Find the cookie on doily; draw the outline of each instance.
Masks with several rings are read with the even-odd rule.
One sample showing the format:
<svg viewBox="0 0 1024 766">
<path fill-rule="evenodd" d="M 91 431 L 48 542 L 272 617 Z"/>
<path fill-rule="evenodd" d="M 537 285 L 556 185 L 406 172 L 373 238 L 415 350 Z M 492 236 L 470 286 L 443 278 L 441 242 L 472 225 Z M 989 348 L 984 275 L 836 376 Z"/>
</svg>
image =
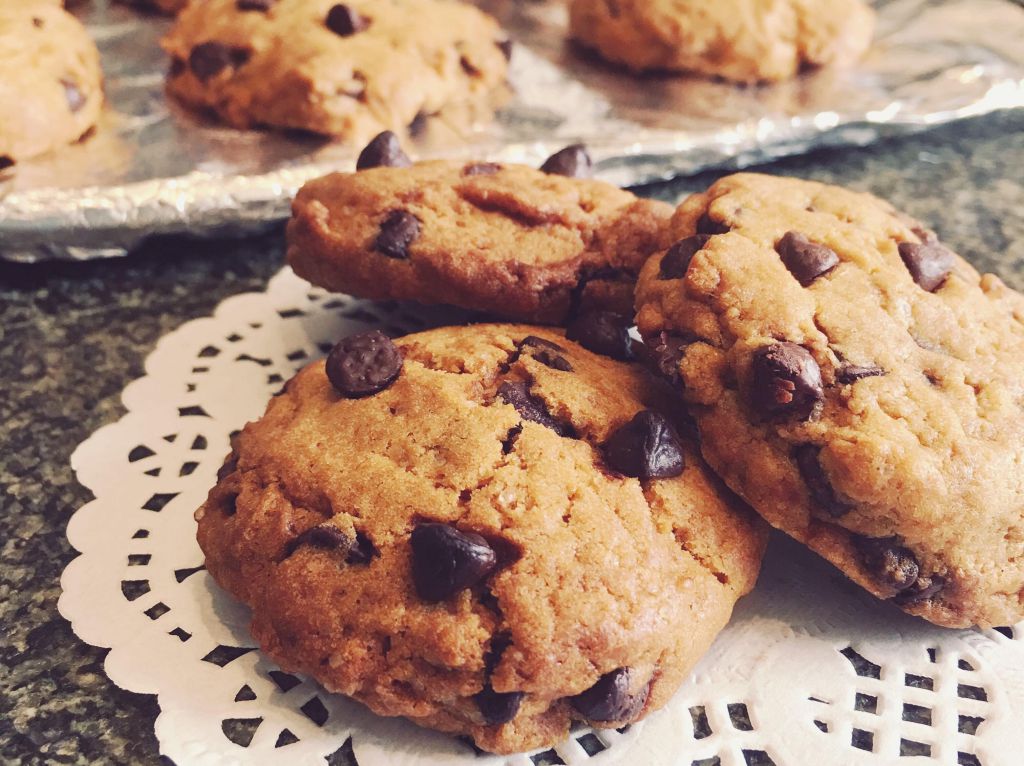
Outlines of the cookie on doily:
<svg viewBox="0 0 1024 766">
<path fill-rule="evenodd" d="M 667 243 L 663 237 L 672 208 L 664 202 L 639 198 L 607 183 L 588 178 L 591 160 L 581 146 L 568 147 L 550 158 L 539 170 L 521 165 L 446 160 L 410 163 L 392 134 L 382 134 L 364 150 L 356 173 L 337 173 L 307 183 L 296 196 L 288 232 L 288 262 L 299 275 L 327 289 L 375 299 L 409 299 L 428 304 L 448 304 L 520 320 L 560 324 L 582 309 L 605 309 L 631 315 L 634 281 L 647 257 Z"/>
<path fill-rule="evenodd" d="M 638 328 L 660 355 L 661 370 L 677 380 L 699 426 L 703 454 L 716 471 L 767 520 L 813 548 L 873 594 L 938 624 L 953 626 L 1012 624 L 1024 618 L 1024 497 L 1020 467 L 1024 462 L 1024 383 L 1018 371 L 1024 355 L 1024 298 L 991 274 L 982 275 L 940 243 L 932 232 L 873 196 L 808 181 L 742 173 L 723 179 L 680 205 L 671 224 L 675 244 L 646 263 L 637 288 Z"/>
<path fill-rule="evenodd" d="M 26 159 L 77 141 L 96 125 L 104 99 L 98 49 L 80 22 L 60 7 L 60 3 L 37 0 L 20 1 L 0 4 L 0 171 Z"/>
<path fill-rule="evenodd" d="M 292 379 L 260 420 L 245 427 L 206 502 L 197 513 L 199 538 L 212 577 L 253 610 L 252 633 L 266 653 L 286 670 L 303 673 L 387 716 L 405 716 L 422 726 L 470 736 L 485 750 L 508 753 L 562 742 L 575 719 L 601 727 L 620 727 L 664 705 L 729 618 L 735 601 L 754 586 L 767 528 L 712 475 L 693 446 L 660 411 L 669 390 L 639 367 L 592 354 L 555 331 L 516 325 L 479 325 L 433 330 L 392 341 L 377 331 L 348 337 Z"/>
<path fill-rule="evenodd" d="M 745 83 L 781 80 L 795 76 L 802 68 L 853 61 L 870 46 L 874 25 L 874 12 L 861 0 L 817 0 L 809 3 L 792 0 L 605 0 L 572 0 L 570 7 L 570 33 L 573 38 L 600 53 L 603 58 L 638 72 L 653 70 L 691 71 Z"/>
<path fill-rule="evenodd" d="M 211 111 L 232 127 L 270 126 L 301 129 L 363 143 L 383 128 L 402 131 L 419 120 L 455 110 L 476 115 L 488 112 L 503 98 L 510 42 L 494 20 L 473 6 L 453 0 L 353 0 L 347 4 L 318 0 L 207 0 L 186 6 L 162 44 L 173 60 L 168 77 L 168 92 L 191 107 Z"/>
</svg>

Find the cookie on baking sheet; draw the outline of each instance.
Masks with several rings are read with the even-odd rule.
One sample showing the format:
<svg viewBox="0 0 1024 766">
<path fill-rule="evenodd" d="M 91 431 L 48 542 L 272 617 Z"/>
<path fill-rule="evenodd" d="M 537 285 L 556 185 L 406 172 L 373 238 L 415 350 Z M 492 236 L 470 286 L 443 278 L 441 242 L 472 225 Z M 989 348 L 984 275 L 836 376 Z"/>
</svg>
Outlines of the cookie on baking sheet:
<svg viewBox="0 0 1024 766">
<path fill-rule="evenodd" d="M 210 111 L 232 127 L 270 126 L 300 129 L 362 143 L 385 128 L 403 132 L 413 123 L 450 109 L 490 111 L 503 94 L 510 42 L 494 20 L 471 5 L 453 0 L 353 0 L 346 4 L 322 0 L 207 0 L 190 4 L 180 14 L 162 44 L 173 60 L 168 77 L 168 91 L 189 106 Z"/>
<path fill-rule="evenodd" d="M 296 197 L 288 230 L 288 262 L 300 276 L 329 289 L 375 299 L 405 299 L 458 306 L 520 320 L 560 324 L 578 309 L 601 308 L 631 315 L 633 286 L 644 260 L 664 244 L 664 230 L 673 209 L 664 202 L 642 199 L 601 181 L 564 175 L 584 174 L 590 163 L 581 146 L 558 152 L 541 170 L 513 164 L 430 161 L 410 165 L 393 137 L 381 136 L 361 156 L 371 166 L 353 173 L 336 173 L 305 184 Z"/>
<path fill-rule="evenodd" d="M 723 179 L 679 206 L 671 226 L 676 243 L 646 263 L 637 287 L 638 329 L 659 354 L 663 371 L 675 376 L 699 426 L 704 455 L 715 471 L 769 521 L 808 545 L 872 593 L 937 624 L 955 626 L 1012 624 L 1024 618 L 1024 380 L 1024 298 L 991 274 L 983 276 L 937 241 L 934 234 L 874 196 L 801 180 L 742 173 Z"/>
<path fill-rule="evenodd" d="M 252 633 L 266 653 L 285 669 L 311 675 L 329 690 L 352 696 L 382 715 L 407 717 L 422 726 L 471 736 L 482 749 L 507 753 L 555 744 L 566 737 L 573 719 L 604 727 L 622 726 L 665 704 L 757 578 L 767 527 L 714 478 L 694 448 L 658 410 L 669 390 L 639 367 L 590 353 L 553 330 L 513 325 L 475 325 L 434 330 L 391 341 L 377 331 L 349 337 L 290 381 L 260 420 L 245 427 L 197 519 L 208 570 L 221 585 L 253 609 Z"/>
<path fill-rule="evenodd" d="M 744 83 L 781 80 L 793 77 L 804 68 L 850 62 L 857 59 L 870 45 L 874 27 L 874 11 L 862 0 L 716 0 L 570 0 L 570 35 L 608 60 L 638 72 L 654 70 L 690 71 Z"/>
<path fill-rule="evenodd" d="M 23 160 L 77 141 L 96 124 L 103 102 L 102 76 L 97 48 L 80 22 L 61 8 L 58 2 L 39 0 L 0 3 L 0 172 Z"/>
</svg>

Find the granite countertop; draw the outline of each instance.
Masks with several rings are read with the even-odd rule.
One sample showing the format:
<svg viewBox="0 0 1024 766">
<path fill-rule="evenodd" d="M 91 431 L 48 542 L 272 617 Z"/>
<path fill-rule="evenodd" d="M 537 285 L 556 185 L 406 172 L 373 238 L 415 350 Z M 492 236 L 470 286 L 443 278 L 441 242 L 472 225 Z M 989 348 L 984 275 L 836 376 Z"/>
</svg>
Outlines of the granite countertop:
<svg viewBox="0 0 1024 766">
<path fill-rule="evenodd" d="M 143 361 L 160 337 L 189 319 L 209 314 L 222 299 L 236 293 L 262 289 L 282 263 L 282 239 L 279 233 L 250 240 L 199 242 L 178 238 L 151 242 L 130 257 L 110 261 L 29 266 L 0 263 L 0 535 L 4 552 L 0 558 L 0 753 L 1 763 L 159 764 L 153 725 L 158 709 L 154 698 L 118 690 L 103 674 L 104 651 L 79 641 L 56 611 L 60 573 L 74 554 L 65 537 L 66 522 L 76 509 L 90 499 L 90 493 L 77 484 L 68 463 L 74 447 L 96 429 L 121 417 L 120 391 L 143 373 Z M 1012 286 L 1024 290 L 1024 111 L 984 117 L 862 149 L 829 150 L 772 164 L 768 171 L 829 181 L 878 193 L 935 228 L 942 239 L 982 270 L 996 271 Z M 704 187 L 720 174 L 709 174 L 648 187 L 642 192 L 673 201 L 687 191 Z"/>
</svg>

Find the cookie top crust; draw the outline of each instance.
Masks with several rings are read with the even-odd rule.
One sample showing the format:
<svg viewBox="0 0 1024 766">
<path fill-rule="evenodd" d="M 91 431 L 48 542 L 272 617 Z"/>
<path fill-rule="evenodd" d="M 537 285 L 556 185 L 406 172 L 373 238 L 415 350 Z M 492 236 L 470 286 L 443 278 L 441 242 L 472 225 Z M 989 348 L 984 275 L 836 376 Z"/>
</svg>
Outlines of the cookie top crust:
<svg viewBox="0 0 1024 766">
<path fill-rule="evenodd" d="M 407 167 L 375 167 L 353 173 L 338 173 L 307 183 L 297 195 L 288 229 L 288 262 L 300 276 L 329 289 L 375 299 L 401 299 L 448 304 L 520 320 L 560 324 L 580 309 L 607 309 L 631 315 L 634 281 L 647 257 L 664 245 L 665 229 L 673 208 L 665 203 L 641 198 L 604 182 L 509 164 L 426 161 Z"/>
<path fill-rule="evenodd" d="M 618 727 L 664 704 L 729 617 L 733 604 L 755 582 L 765 541 L 765 525 L 711 474 L 687 438 L 655 410 L 667 390 L 639 367 L 592 354 L 554 331 L 528 326 L 476 325 L 430 331 L 391 341 L 376 332 L 348 338 L 289 382 L 260 420 L 245 427 L 198 517 L 198 536 L 213 577 L 253 609 L 252 635 L 281 667 L 313 676 L 328 689 L 351 696 L 383 715 L 404 715 L 420 725 L 470 736 L 485 750 L 508 753 L 557 743 L 567 735 L 572 719 Z"/>
<path fill-rule="evenodd" d="M 982 276 L 920 224 L 872 196 L 814 182 L 743 173 L 723 179 L 678 207 L 670 227 L 676 243 L 646 263 L 637 288 L 639 332 L 658 350 L 661 369 L 678 382 L 699 426 L 705 458 L 728 483 L 771 523 L 809 545 L 874 594 L 939 624 L 953 626 L 1010 624 L 1024 618 L 1024 477 L 1018 469 L 1024 459 L 1024 382 L 1016 372 L 1024 355 L 1024 298 L 991 274 Z"/>
<path fill-rule="evenodd" d="M 636 71 L 665 70 L 696 72 L 744 83 L 789 79 L 805 68 L 853 62 L 870 46 L 874 28 L 874 12 L 861 0 L 721 0 L 711 3 L 701 0 L 572 0 L 570 7 L 570 35 L 606 59 Z"/>
<path fill-rule="evenodd" d="M 457 107 L 480 117 L 504 97 L 509 41 L 494 20 L 471 5 L 451 0 L 353 0 L 345 4 L 324 0 L 207 0 L 188 5 L 162 43 L 173 62 L 168 76 L 168 91 L 191 107 L 211 111 L 229 125 L 240 128 L 267 126 L 300 129 L 362 143 L 385 128 L 403 132 L 416 121 Z"/>
</svg>

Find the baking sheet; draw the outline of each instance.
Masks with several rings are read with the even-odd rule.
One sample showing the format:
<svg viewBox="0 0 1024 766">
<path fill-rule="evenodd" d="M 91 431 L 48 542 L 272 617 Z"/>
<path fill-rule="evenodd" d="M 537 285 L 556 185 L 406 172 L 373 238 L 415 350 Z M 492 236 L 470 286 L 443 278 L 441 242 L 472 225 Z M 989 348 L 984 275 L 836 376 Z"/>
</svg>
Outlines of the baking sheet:
<svg viewBox="0 0 1024 766">
<path fill-rule="evenodd" d="M 855 70 L 821 70 L 776 86 L 744 87 L 692 77 L 633 77 L 595 60 L 565 41 L 566 13 L 564 3 L 524 0 L 483 0 L 477 4 L 496 16 L 517 42 L 510 69 L 516 95 L 493 123 L 457 129 L 434 121 L 411 149 L 417 157 L 448 156 L 536 163 L 565 144 L 581 140 L 589 145 L 600 177 L 621 185 L 633 185 L 721 165 L 740 166 L 827 145 L 858 144 L 998 109 L 1024 107 L 1024 7 L 1016 0 L 878 0 L 879 23 L 874 47 Z M 287 216 L 290 197 L 305 180 L 330 171 L 352 167 L 358 147 L 276 132 L 243 132 L 221 128 L 185 112 L 164 97 L 163 78 L 167 63 L 157 43 L 170 22 L 106 0 L 96 0 L 79 12 L 100 44 L 106 76 L 109 106 L 96 133 L 83 143 L 20 165 L 0 183 L 0 256 L 11 260 L 82 259 L 122 254 L 149 234 L 176 232 L 221 235 L 256 231 Z"/>
</svg>

